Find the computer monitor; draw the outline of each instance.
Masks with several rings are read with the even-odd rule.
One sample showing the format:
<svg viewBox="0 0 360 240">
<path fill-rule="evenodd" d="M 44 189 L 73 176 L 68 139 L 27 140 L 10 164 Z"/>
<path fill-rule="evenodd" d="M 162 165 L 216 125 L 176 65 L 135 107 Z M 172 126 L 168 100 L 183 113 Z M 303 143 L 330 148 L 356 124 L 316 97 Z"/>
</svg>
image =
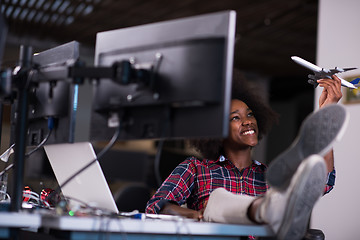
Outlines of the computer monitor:
<svg viewBox="0 0 360 240">
<path fill-rule="evenodd" d="M 58 68 L 66 68 L 67 65 L 72 65 L 75 61 L 79 59 L 79 42 L 73 41 L 41 52 L 33 54 L 33 67 L 36 74 L 33 74 L 31 86 L 29 92 L 28 121 L 27 142 L 27 146 L 35 146 L 39 145 L 49 132 L 48 119 L 53 118 L 53 130 L 46 144 L 63 143 L 71 143 L 75 141 L 78 133 L 77 128 L 79 124 L 76 117 L 79 113 L 78 103 L 79 85 L 73 84 L 71 79 L 64 78 L 63 76 L 59 78 L 52 76 L 58 72 L 52 70 Z M 15 111 L 17 105 L 15 100 L 13 111 L 13 122 L 15 125 L 16 117 Z"/>
<path fill-rule="evenodd" d="M 119 139 L 124 140 L 170 138 L 226 137 L 228 133 L 228 118 L 230 106 L 232 74 L 233 64 L 236 13 L 233 10 L 215 13 L 115 30 L 98 33 L 96 38 L 95 59 L 95 66 L 111 66 L 118 62 L 130 62 L 133 71 L 139 71 L 134 76 L 135 81 L 127 84 L 117 82 L 112 79 L 99 79 L 94 86 L 93 108 L 90 137 L 91 141 L 107 140 L 111 137 L 118 125 L 118 116 L 122 125 Z M 138 77 L 144 73 L 139 70 L 146 70 L 150 77 Z"/>
</svg>

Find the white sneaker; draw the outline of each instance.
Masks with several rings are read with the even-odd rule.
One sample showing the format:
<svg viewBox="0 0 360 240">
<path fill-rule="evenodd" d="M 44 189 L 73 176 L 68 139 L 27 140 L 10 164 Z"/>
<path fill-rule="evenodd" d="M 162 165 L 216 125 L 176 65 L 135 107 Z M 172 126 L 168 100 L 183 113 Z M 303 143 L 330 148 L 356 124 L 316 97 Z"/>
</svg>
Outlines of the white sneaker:
<svg viewBox="0 0 360 240">
<path fill-rule="evenodd" d="M 344 133 L 348 124 L 349 119 L 349 115 L 345 108 L 338 104 L 332 104 L 316 111 L 311 114 L 303 121 L 297 137 L 288 149 L 275 158 L 270 164 L 266 173 L 266 178 L 269 185 L 273 188 L 284 190 L 288 187 L 291 179 L 293 175 L 302 161 L 309 156 L 315 154 L 323 156 L 332 148 L 334 142 L 340 140 Z"/>
<path fill-rule="evenodd" d="M 279 240 L 288 239 L 295 240 L 300 239 L 305 235 L 307 228 L 309 219 L 314 205 L 318 199 L 324 192 L 327 174 L 324 159 L 318 155 L 311 155 L 302 162 L 293 176 L 288 187 L 285 191 L 280 191 L 270 188 L 264 197 L 264 199 L 257 211 L 256 216 L 257 221 L 264 222 L 270 225 Z"/>
</svg>

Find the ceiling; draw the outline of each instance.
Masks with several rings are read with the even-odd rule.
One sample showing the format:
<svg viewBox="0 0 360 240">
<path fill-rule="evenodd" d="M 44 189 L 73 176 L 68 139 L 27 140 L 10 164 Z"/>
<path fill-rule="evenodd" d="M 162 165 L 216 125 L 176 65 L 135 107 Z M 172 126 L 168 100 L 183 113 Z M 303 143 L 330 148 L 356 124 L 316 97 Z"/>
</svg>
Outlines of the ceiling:
<svg viewBox="0 0 360 240">
<path fill-rule="evenodd" d="M 314 62 L 316 49 L 317 17 L 318 1 L 312 0 L 211 0 L 204 1 L 194 0 L 171 1 L 167 0 L 133 0 L 129 1 L 107 0 L 79 0 L 75 1 L 65 0 L 0 0 L 1 10 L 7 21 L 9 29 L 3 64 L 12 63 L 17 60 L 18 55 L 14 54 L 20 44 L 28 44 L 33 45 L 41 50 L 74 40 L 78 41 L 87 48 L 93 49 L 95 44 L 95 37 L 97 32 L 191 16 L 224 10 L 237 10 L 237 39 L 235 57 L 235 66 L 241 69 L 280 79 L 290 76 L 301 76 L 306 79 L 306 71 L 291 61 L 290 56 L 297 55 Z M 295 79 L 294 86 L 298 86 Z M 301 85 L 305 85 L 302 79 Z"/>
</svg>

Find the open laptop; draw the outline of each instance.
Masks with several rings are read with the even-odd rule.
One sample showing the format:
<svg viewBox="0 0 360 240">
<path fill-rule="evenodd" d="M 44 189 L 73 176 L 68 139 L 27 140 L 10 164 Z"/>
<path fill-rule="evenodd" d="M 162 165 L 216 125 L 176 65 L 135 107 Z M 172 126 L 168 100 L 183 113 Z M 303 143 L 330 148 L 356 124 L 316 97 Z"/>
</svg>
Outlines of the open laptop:
<svg viewBox="0 0 360 240">
<path fill-rule="evenodd" d="M 70 198 L 69 203 L 71 207 L 75 204 L 79 204 L 79 202 L 71 199 L 76 199 L 98 208 L 107 210 L 118 214 L 119 212 L 112 194 L 106 180 L 100 165 L 98 161 L 97 161 L 61 188 L 63 195 Z M 81 142 L 79 143 L 72 143 L 48 145 L 44 147 L 46 153 L 57 180 L 60 186 L 70 177 L 76 172 L 85 166 L 96 158 L 96 154 L 90 142 Z"/>
</svg>

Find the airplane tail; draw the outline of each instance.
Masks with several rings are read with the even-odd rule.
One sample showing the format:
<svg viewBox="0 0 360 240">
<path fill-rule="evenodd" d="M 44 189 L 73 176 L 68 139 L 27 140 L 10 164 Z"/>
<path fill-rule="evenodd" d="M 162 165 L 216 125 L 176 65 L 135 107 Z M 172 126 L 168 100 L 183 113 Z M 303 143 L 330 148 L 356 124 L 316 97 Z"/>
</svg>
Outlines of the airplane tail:
<svg viewBox="0 0 360 240">
<path fill-rule="evenodd" d="M 352 83 L 355 87 L 359 87 L 360 85 L 359 81 L 360 83 L 360 78 L 357 78 L 353 80 L 349 83 Z"/>
</svg>

